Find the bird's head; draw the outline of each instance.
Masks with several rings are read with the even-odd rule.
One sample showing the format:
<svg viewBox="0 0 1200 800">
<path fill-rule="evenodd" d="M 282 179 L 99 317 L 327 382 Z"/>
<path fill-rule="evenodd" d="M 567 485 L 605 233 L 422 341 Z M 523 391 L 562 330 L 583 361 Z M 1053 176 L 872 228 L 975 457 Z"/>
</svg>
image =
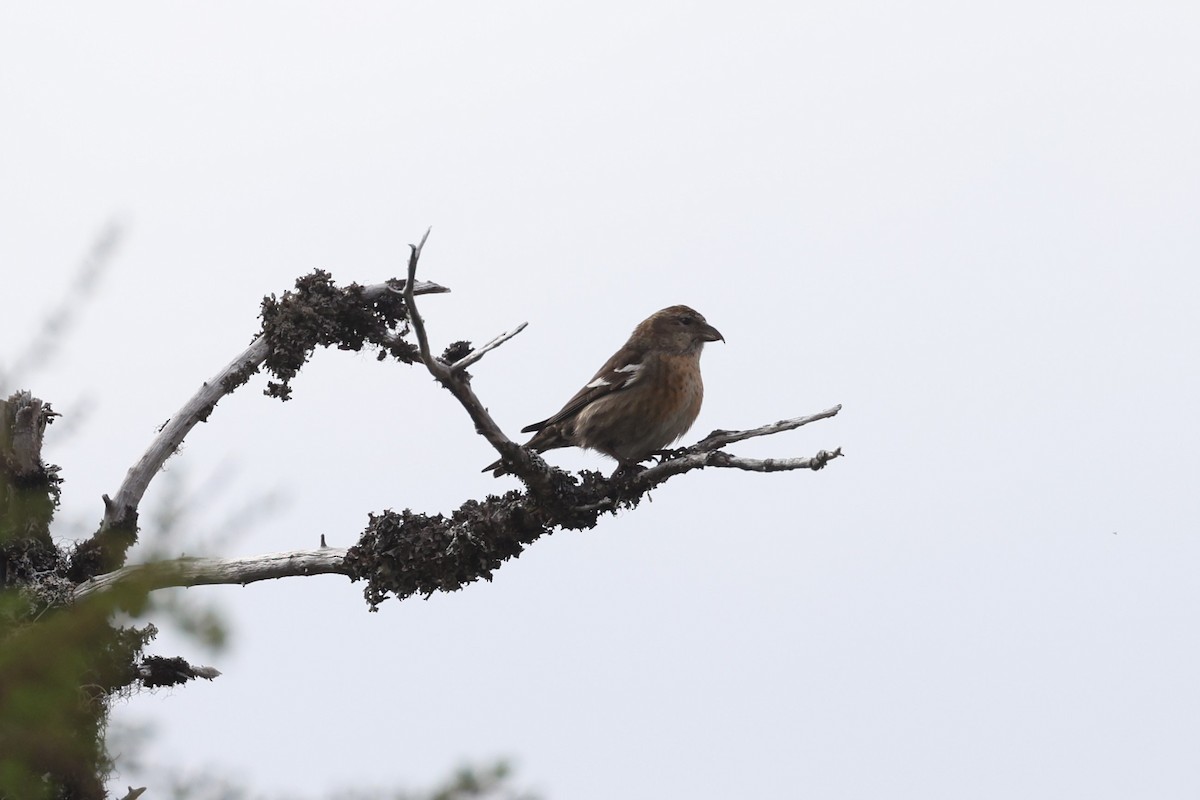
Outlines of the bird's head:
<svg viewBox="0 0 1200 800">
<path fill-rule="evenodd" d="M 722 334 L 707 322 L 701 314 L 688 306 L 676 305 L 664 309 L 655 313 L 638 326 L 635 338 L 640 334 L 656 348 L 679 354 L 689 354 L 699 352 L 704 343 L 719 340 L 724 341 Z"/>
</svg>

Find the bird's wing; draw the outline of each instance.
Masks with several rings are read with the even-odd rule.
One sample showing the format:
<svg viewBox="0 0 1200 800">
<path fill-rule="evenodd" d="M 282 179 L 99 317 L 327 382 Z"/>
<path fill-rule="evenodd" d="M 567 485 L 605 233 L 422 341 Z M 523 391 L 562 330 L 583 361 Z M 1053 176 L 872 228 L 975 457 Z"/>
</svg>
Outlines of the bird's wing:
<svg viewBox="0 0 1200 800">
<path fill-rule="evenodd" d="M 583 387 L 552 417 L 530 425 L 522 429 L 523 433 L 538 431 L 548 426 L 557 424 L 574 416 L 588 405 L 603 397 L 629 388 L 637 383 L 642 376 L 645 369 L 644 352 L 630 347 L 625 347 L 618 351 L 596 374 L 590 382 Z"/>
</svg>

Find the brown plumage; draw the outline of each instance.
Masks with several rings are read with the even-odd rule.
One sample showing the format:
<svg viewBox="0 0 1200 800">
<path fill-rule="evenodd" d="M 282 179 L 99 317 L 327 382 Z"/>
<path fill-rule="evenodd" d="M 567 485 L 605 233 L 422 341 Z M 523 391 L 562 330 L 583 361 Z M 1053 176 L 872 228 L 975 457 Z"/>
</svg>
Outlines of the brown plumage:
<svg viewBox="0 0 1200 800">
<path fill-rule="evenodd" d="M 699 362 L 704 343 L 725 338 L 695 310 L 679 304 L 657 312 L 639 324 L 623 347 L 552 417 L 524 428 L 521 432 L 536 432 L 525 446 L 540 452 L 571 445 L 596 450 L 617 460 L 623 467 L 636 464 L 676 441 L 691 427 L 699 412 L 704 397 Z M 499 475 L 506 471 L 500 460 L 486 467 Z"/>
</svg>

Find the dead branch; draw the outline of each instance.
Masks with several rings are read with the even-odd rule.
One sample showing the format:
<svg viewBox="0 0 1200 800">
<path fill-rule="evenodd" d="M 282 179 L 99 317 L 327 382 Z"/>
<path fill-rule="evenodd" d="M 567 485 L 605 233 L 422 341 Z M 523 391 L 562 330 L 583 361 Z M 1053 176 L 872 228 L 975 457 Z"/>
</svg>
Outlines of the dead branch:
<svg viewBox="0 0 1200 800">
<path fill-rule="evenodd" d="M 840 404 L 831 408 L 811 415 L 784 420 L 747 430 L 737 431 L 715 430 L 688 450 L 694 451 L 716 449 L 728 444 L 760 436 L 765 436 L 795 429 L 819 420 L 835 416 L 842 409 Z"/>
<path fill-rule="evenodd" d="M 519 446 L 505 435 L 473 391 L 468 374 L 432 357 L 424 322 L 415 303 L 415 293 L 408 288 L 416 285 L 416 272 L 420 257 L 430 232 L 428 229 L 418 245 L 411 245 L 404 299 L 409 310 L 411 324 L 418 340 L 421 358 L 433 377 L 457 399 L 474 422 L 476 430 L 503 456 L 507 457 L 512 466 L 512 472 L 537 493 L 544 495 L 553 491 L 552 471 L 538 455 Z"/>
<path fill-rule="evenodd" d="M 704 467 L 732 468 L 761 472 L 789 471 L 803 469 L 818 470 L 824 468 L 828 462 L 843 455 L 840 447 L 830 452 L 823 450 L 811 457 L 759 459 L 752 459 L 735 456 L 722 449 L 726 444 L 792 430 L 812 422 L 837 416 L 841 409 L 841 404 L 814 414 L 790 419 L 742 431 L 715 431 L 694 445 L 668 455 L 660 463 L 637 474 L 630 483 L 638 491 L 647 491 L 659 485 L 672 476 Z"/>
<path fill-rule="evenodd" d="M 474 350 L 464 357 L 450 365 L 450 372 L 458 372 L 482 359 L 485 354 L 497 348 L 523 331 L 527 326 L 528 322 L 523 322 L 512 330 L 499 335 L 484 345 Z"/>
<path fill-rule="evenodd" d="M 265 335 L 256 338 L 251 345 L 205 383 L 165 424 L 141 458 L 128 472 L 126 477 L 111 500 L 105 495 L 105 526 L 115 525 L 121 516 L 135 511 L 151 481 L 171 455 L 176 452 L 186 436 L 198 423 L 206 421 L 218 402 L 233 391 L 260 367 L 270 353 L 270 344 Z M 441 293 L 449 290 L 435 283 L 421 282 L 406 289 L 406 294 Z M 392 291 L 387 283 L 365 287 L 364 295 L 370 298 Z"/>
<path fill-rule="evenodd" d="M 433 356 L 426 327 L 414 297 L 443 289 L 416 280 L 416 270 L 430 231 L 411 250 L 404 286 L 371 286 L 366 292 L 403 294 L 404 315 L 418 343 L 415 348 L 393 336 L 385 343 L 402 361 L 421 361 L 438 383 L 451 393 L 472 419 L 476 429 L 503 457 L 527 489 L 465 502 L 447 517 L 404 511 L 373 514 L 357 545 L 346 550 L 327 548 L 268 554 L 244 559 L 185 559 L 117 569 L 79 583 L 72 596 L 76 600 L 129 583 L 146 590 L 207 584 L 244 584 L 267 579 L 318 574 L 341 574 L 368 582 L 364 593 L 373 609 L 386 598 L 455 590 L 480 578 L 487 580 L 505 560 L 516 557 L 534 540 L 559 528 L 580 530 L 596 526 L 600 515 L 636 506 L 643 496 L 675 475 L 707 467 L 769 472 L 822 468 L 843 454 L 840 448 L 806 457 L 752 459 L 725 452 L 725 445 L 790 430 L 837 415 L 842 406 L 742 431 L 717 430 L 690 447 L 664 454 L 660 463 L 636 472 L 619 471 L 609 478 L 588 470 L 575 475 L 548 466 L 539 455 L 517 445 L 502 432 L 473 391 L 466 368 L 525 328 L 524 324 L 459 358 L 450 353 L 470 346 L 462 342 L 441 357 Z M 149 480 L 194 424 L 205 419 L 218 399 L 238 385 L 268 356 L 269 345 L 260 338 L 203 388 L 168 425 L 121 490 L 108 504 L 115 519 L 123 497 L 132 514 Z M 294 368 L 284 368 L 285 382 Z"/>
<path fill-rule="evenodd" d="M 271 357 L 275 343 L 265 331 L 244 350 L 208 381 L 166 422 L 139 461 L 130 468 L 123 482 L 113 496 L 103 495 L 105 511 L 98 533 L 77 548 L 71 569 L 72 577 L 82 580 L 120 566 L 129 547 L 136 541 L 137 509 L 150 483 L 196 425 L 207 420 L 218 402 L 247 381 Z M 360 290 L 363 301 L 371 303 L 395 293 L 397 282 L 354 288 Z M 407 295 L 449 292 L 446 288 L 434 283 L 421 282 L 404 287 Z M 286 400 L 286 387 L 279 394 Z"/>
<path fill-rule="evenodd" d="M 343 564 L 347 550 L 343 548 L 322 547 L 317 549 L 270 553 L 242 559 L 186 558 L 125 567 L 96 577 L 79 584 L 71 594 L 73 602 L 123 585 L 134 584 L 146 592 L 165 588 L 204 585 L 244 585 L 260 581 L 286 577 L 326 574 L 348 574 Z"/>
</svg>

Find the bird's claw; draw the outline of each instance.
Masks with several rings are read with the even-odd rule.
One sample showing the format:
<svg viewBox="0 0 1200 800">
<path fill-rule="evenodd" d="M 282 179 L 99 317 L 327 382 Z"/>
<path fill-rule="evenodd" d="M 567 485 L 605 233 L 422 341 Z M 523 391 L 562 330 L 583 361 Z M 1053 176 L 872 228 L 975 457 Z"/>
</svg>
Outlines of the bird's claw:
<svg viewBox="0 0 1200 800">
<path fill-rule="evenodd" d="M 637 477 L 640 473 L 645 471 L 648 468 L 637 463 L 621 463 L 610 477 L 610 480 L 617 481 L 628 481 Z"/>
</svg>

